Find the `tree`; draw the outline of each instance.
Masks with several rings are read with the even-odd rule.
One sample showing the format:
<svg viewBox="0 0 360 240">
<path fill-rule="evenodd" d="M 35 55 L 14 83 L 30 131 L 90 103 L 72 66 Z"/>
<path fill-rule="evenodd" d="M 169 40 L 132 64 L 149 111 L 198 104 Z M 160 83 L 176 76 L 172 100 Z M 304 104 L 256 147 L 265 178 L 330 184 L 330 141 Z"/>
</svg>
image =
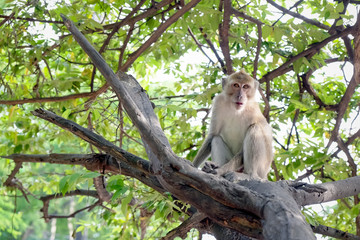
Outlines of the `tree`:
<svg viewBox="0 0 360 240">
<path fill-rule="evenodd" d="M 0 146 L 2 182 L 1 211 L 5 223 L 0 228 L 1 237 L 31 239 L 71 236 L 78 239 L 110 238 L 115 239 L 172 239 L 178 236 L 191 239 L 196 235 L 208 232 L 220 239 L 245 239 L 249 237 L 260 239 L 315 239 L 314 233 L 341 239 L 360 239 L 358 156 L 360 152 L 359 97 L 359 19 L 353 16 L 357 1 L 338 1 L 332 2 L 302 1 L 277 3 L 271 0 L 250 2 L 221 0 L 217 1 L 138 1 L 81 2 L 11 1 L 2 3 L 0 15 L 0 75 L 1 81 L 0 120 L 4 130 Z M 234 182 L 230 173 L 224 178 L 205 173 L 193 167 L 191 161 L 205 136 L 208 123 L 212 97 L 220 91 L 220 78 L 242 67 L 261 83 L 261 98 L 265 116 L 274 129 L 275 158 L 268 181 L 247 180 Z M 193 65 L 186 56 L 203 54 L 205 61 Z M 321 211 L 308 206 L 333 201 Z M 162 71 L 167 80 L 155 81 L 157 71 Z M 40 219 L 40 210 L 49 230 Z M 52 31 L 44 35 L 44 29 Z"/>
</svg>

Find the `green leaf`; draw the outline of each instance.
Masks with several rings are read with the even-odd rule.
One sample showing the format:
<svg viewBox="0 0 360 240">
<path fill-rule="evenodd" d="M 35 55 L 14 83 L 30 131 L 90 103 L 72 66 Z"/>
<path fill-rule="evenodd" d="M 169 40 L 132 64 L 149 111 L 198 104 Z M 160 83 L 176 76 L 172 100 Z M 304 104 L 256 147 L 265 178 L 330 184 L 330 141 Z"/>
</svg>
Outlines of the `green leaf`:
<svg viewBox="0 0 360 240">
<path fill-rule="evenodd" d="M 81 178 L 81 174 L 79 173 L 75 173 L 71 175 L 70 175 L 68 180 L 68 184 L 70 189 L 74 187 Z"/>
<path fill-rule="evenodd" d="M 18 146 L 17 144 L 13 151 L 15 153 L 21 153 L 23 148 L 23 145 L 22 144 L 18 144 Z"/>
<path fill-rule="evenodd" d="M 330 16 L 330 11 L 326 11 L 324 17 L 326 19 L 328 19 Z"/>
<path fill-rule="evenodd" d="M 94 178 L 100 176 L 101 174 L 97 172 L 87 172 L 81 175 L 83 176 L 80 177 L 85 178 Z"/>
<path fill-rule="evenodd" d="M 62 178 L 59 182 L 59 190 L 64 196 L 67 191 L 68 193 L 69 188 L 68 179 L 69 181 L 69 176 L 66 176 Z"/>
<path fill-rule="evenodd" d="M 310 107 L 304 103 L 298 100 L 294 99 L 290 99 L 290 101 L 293 105 L 294 103 L 295 108 L 297 108 L 303 111 L 305 111 L 309 109 Z"/>
<path fill-rule="evenodd" d="M 262 30 L 262 35 L 263 39 L 265 39 L 269 37 L 273 32 L 273 28 L 267 25 L 263 25 Z"/>
<path fill-rule="evenodd" d="M 116 190 L 111 199 L 111 200 L 115 200 L 119 198 L 124 194 L 126 193 L 129 188 L 126 186 L 125 187 L 119 188 Z"/>
<path fill-rule="evenodd" d="M 66 119 L 67 119 L 70 114 L 72 110 L 71 109 L 67 109 L 67 110 L 63 112 L 62 117 Z"/>
<path fill-rule="evenodd" d="M 296 74 L 298 74 L 300 71 L 303 64 L 303 59 L 305 58 L 301 58 L 297 60 L 293 63 L 293 67 Z"/>
<path fill-rule="evenodd" d="M 279 43 L 282 39 L 283 35 L 283 32 L 280 28 L 276 27 L 274 29 L 274 36 L 275 42 Z"/>
<path fill-rule="evenodd" d="M 86 229 L 85 228 L 83 225 L 80 225 L 80 226 L 76 228 L 76 232 L 82 232 Z"/>
</svg>

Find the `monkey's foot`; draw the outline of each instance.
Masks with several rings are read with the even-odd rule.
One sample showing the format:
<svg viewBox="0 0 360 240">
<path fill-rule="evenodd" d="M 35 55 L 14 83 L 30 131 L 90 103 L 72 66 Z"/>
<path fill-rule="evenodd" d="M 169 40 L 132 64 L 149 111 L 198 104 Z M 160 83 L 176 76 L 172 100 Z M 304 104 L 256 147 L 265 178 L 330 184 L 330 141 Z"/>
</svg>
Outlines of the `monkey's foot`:
<svg viewBox="0 0 360 240">
<path fill-rule="evenodd" d="M 237 170 L 236 171 L 236 172 L 241 173 L 245 172 L 244 171 L 244 167 L 242 167 Z"/>
<path fill-rule="evenodd" d="M 211 162 L 205 162 L 204 167 L 203 165 L 202 171 L 207 172 L 205 173 L 217 174 L 217 170 L 215 170 L 219 168 L 219 167 L 213 163 Z"/>
</svg>

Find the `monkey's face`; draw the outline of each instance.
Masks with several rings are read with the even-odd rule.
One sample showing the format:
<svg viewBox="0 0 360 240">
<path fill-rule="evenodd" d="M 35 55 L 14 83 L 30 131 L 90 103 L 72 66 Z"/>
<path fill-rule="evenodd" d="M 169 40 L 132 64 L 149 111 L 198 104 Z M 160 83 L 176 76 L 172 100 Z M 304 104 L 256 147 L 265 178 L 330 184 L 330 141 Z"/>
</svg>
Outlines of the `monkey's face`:
<svg viewBox="0 0 360 240">
<path fill-rule="evenodd" d="M 234 106 L 236 110 L 240 110 L 245 108 L 248 101 L 253 99 L 258 85 L 257 81 L 256 81 L 243 70 L 240 71 L 229 76 L 223 84 L 225 93 L 228 99 L 232 106 Z"/>
<path fill-rule="evenodd" d="M 249 83 L 244 83 L 236 81 L 232 81 L 230 84 L 229 88 L 230 92 L 229 97 L 230 95 L 231 102 L 235 107 L 236 110 L 239 110 L 243 108 L 246 104 L 248 99 L 251 86 Z"/>
</svg>

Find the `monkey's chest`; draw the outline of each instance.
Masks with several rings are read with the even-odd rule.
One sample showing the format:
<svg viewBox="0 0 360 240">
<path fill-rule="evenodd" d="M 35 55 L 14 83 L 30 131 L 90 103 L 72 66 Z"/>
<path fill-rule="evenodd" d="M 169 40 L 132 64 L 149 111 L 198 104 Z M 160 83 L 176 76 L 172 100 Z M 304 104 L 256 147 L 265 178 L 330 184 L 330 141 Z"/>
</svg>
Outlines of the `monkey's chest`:
<svg viewBox="0 0 360 240">
<path fill-rule="evenodd" d="M 244 139 L 246 134 L 247 128 L 246 124 L 244 124 L 244 119 L 238 117 L 228 116 L 225 120 L 220 134 L 223 139 L 233 154 L 234 155 L 238 153 L 240 151 L 242 151 Z"/>
</svg>

